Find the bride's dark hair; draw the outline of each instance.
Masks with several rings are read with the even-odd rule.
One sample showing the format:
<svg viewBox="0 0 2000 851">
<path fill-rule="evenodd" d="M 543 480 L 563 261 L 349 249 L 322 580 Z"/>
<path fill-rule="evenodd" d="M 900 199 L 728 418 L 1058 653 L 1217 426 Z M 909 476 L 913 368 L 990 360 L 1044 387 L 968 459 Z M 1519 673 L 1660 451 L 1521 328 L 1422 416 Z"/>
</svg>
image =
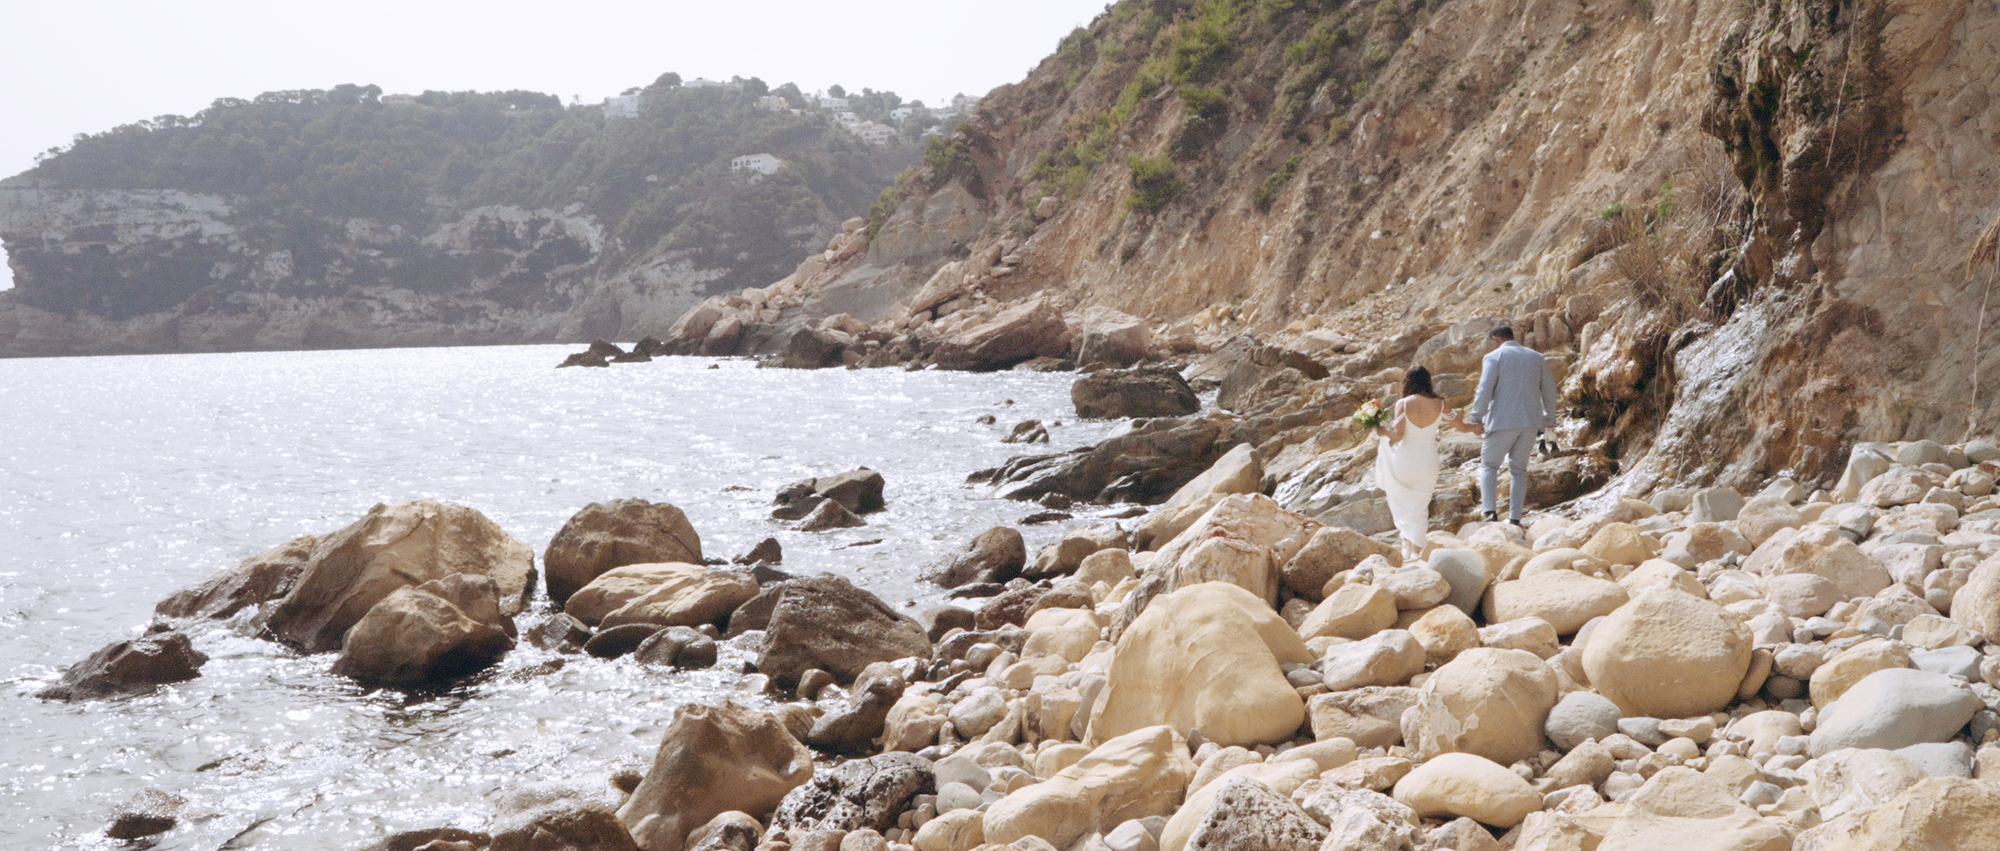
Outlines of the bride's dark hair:
<svg viewBox="0 0 2000 851">
<path fill-rule="evenodd" d="M 1407 373 L 1402 392 L 1402 396 L 1422 396 L 1430 398 L 1441 398 L 1433 389 L 1431 374 L 1427 368 L 1418 365 Z"/>
</svg>

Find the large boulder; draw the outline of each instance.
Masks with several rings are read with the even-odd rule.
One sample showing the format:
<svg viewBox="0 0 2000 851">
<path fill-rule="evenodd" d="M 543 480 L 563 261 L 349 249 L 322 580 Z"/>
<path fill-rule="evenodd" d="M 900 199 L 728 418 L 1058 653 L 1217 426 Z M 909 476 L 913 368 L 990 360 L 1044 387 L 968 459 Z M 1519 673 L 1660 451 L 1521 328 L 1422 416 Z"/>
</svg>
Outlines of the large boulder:
<svg viewBox="0 0 2000 851">
<path fill-rule="evenodd" d="M 756 666 L 779 687 L 791 687 L 806 670 L 817 668 L 833 674 L 842 682 L 852 682 L 870 663 L 912 657 L 928 660 L 931 646 L 925 631 L 916 621 L 899 613 L 875 595 L 857 587 L 840 576 L 826 574 L 784 582 L 769 618 L 763 651 Z"/>
<path fill-rule="evenodd" d="M 1212 581 L 1227 581 L 1257 595 L 1268 606 L 1277 606 L 1280 567 L 1294 557 L 1320 527 L 1316 521 L 1280 507 L 1275 501 L 1258 493 L 1226 496 L 1194 523 L 1159 549 L 1142 576 L 1139 589 L 1128 600 L 1125 613 L 1128 621 L 1146 608 L 1155 598 L 1184 587 Z"/>
<path fill-rule="evenodd" d="M 866 829 L 886 831 L 897 826 L 897 817 L 910 808 L 912 797 L 936 793 L 937 785 L 930 761 L 914 754 L 897 752 L 851 761 L 816 775 L 808 782 L 789 791 L 770 820 L 772 830 L 830 830 L 844 832 Z"/>
<path fill-rule="evenodd" d="M 462 573 L 443 577 L 413 588 L 401 588 L 379 602 L 349 630 L 333 672 L 372 687 L 419 688 L 438 686 L 483 669 L 504 657 L 514 644 L 512 619 L 500 611 L 498 585 L 488 576 Z"/>
<path fill-rule="evenodd" d="M 1028 836 L 1037 836 L 1058 848 L 1067 848 L 1089 832 L 1106 833 L 1128 820 L 1171 815 L 1182 801 L 1184 791 L 1196 772 L 1184 738 L 1170 726 L 1154 726 L 1137 729 L 1105 741 L 1076 762 L 1043 781 L 1016 790 L 988 807 L 983 819 L 984 841 L 996 844 L 1012 843 Z"/>
<path fill-rule="evenodd" d="M 511 537 L 478 511 L 461 506 L 427 500 L 394 506 L 376 505 L 364 517 L 321 542 L 291 590 L 273 608 L 265 626 L 273 637 L 309 653 L 339 650 L 344 634 L 372 608 L 395 591 L 461 573 L 489 576 L 494 582 L 503 614 L 520 613 L 535 578 L 532 549 Z"/>
<path fill-rule="evenodd" d="M 689 834 L 723 812 L 738 810 L 760 819 L 768 817 L 791 790 L 810 780 L 813 774 L 812 754 L 777 718 L 730 702 L 715 706 L 688 703 L 677 707 L 669 717 L 653 762 L 645 777 L 618 811 L 618 817 L 643 851 L 682 851 Z"/>
<path fill-rule="evenodd" d="M 1231 495 L 1260 493 L 1262 488 L 1263 468 L 1253 446 L 1244 442 L 1229 450 L 1209 468 L 1182 486 L 1164 503 L 1142 520 L 1133 534 L 1133 547 L 1140 551 L 1157 549 L 1186 530 L 1223 499 Z"/>
<path fill-rule="evenodd" d="M 1099 306 L 1085 310 L 1080 323 L 1077 363 L 1084 365 L 1102 364 L 1118 367 L 1128 366 L 1147 359 L 1151 355 L 1152 339 L 1150 328 L 1144 320 L 1113 309 Z"/>
<path fill-rule="evenodd" d="M 972 583 L 1003 583 L 1020 575 L 1027 562 L 1026 544 L 1019 530 L 1009 527 L 994 527 L 978 535 L 960 551 L 925 573 L 922 579 L 945 588 L 953 588 Z"/>
<path fill-rule="evenodd" d="M 1629 717 L 1686 718 L 1725 708 L 1733 701 L 1752 663 L 1752 635 L 1738 617 L 1712 602 L 1672 589 L 1647 590 L 1605 618 L 1591 631 L 1582 658 L 1583 667 L 1596 690 L 1616 703 Z"/>
<path fill-rule="evenodd" d="M 91 700 L 140 692 L 158 685 L 195 679 L 209 657 L 194 648 L 186 635 L 176 631 L 153 632 L 136 639 L 116 642 L 103 648 L 67 669 L 59 682 L 37 694 L 37 698 L 59 700 Z"/>
<path fill-rule="evenodd" d="M 158 603 L 155 608 L 155 619 L 167 621 L 215 619 L 227 618 L 248 607 L 259 606 L 281 598 L 289 592 L 306 568 L 324 535 L 307 535 L 296 538 L 248 559 L 197 584 L 176 592 Z"/>
<path fill-rule="evenodd" d="M 1982 637 L 1986 642 L 2000 642 L 2000 555 L 1995 555 L 1980 562 L 1971 570 L 1964 585 L 1953 595 L 1949 615 L 1953 621 Z"/>
<path fill-rule="evenodd" d="M 1293 595 L 1314 601 L 1322 599 L 1326 584 L 1334 575 L 1351 569 L 1371 555 L 1378 555 L 1388 559 L 1397 558 L 1396 549 L 1350 529 L 1333 526 L 1325 526 L 1316 530 L 1306 544 L 1281 567 L 1282 586 Z"/>
<path fill-rule="evenodd" d="M 1466 753 L 1446 753 L 1431 758 L 1398 781 L 1394 787 L 1393 798 L 1422 817 L 1468 817 L 1485 824 L 1504 829 L 1516 826 L 1529 814 L 1542 808 L 1542 797 L 1527 782 L 1503 765 L 1477 755 Z"/>
<path fill-rule="evenodd" d="M 1217 417 L 1192 417 L 1179 419 L 1161 418 L 1134 422 L 1131 427 L 1095 445 L 1059 454 L 1017 457 L 996 468 L 977 471 L 968 478 L 975 482 L 988 482 L 1000 488 L 1002 497 L 1034 501 L 1051 494 L 1060 494 L 1079 501 L 1099 503 L 1130 502 L 1142 504 L 1160 503 L 1215 463 L 1228 450 L 1241 442 L 1233 436 L 1233 423 Z"/>
<path fill-rule="evenodd" d="M 1176 417 L 1196 413 L 1200 408 L 1200 402 L 1195 392 L 1176 369 L 1164 365 L 1142 365 L 1126 370 L 1101 370 L 1081 376 L 1072 384 L 1071 399 L 1078 418 L 1094 418 Z"/>
<path fill-rule="evenodd" d="M 1611 824 L 1597 851 L 1655 851 L 1664 847 L 1692 851 L 1787 851 L 1793 847 L 1790 836 L 1776 824 L 1763 819 L 1718 780 L 1687 767 L 1673 766 L 1661 769 L 1629 799 L 1630 809 Z"/>
<path fill-rule="evenodd" d="M 1463 652 L 1430 675 L 1419 689 L 1416 703 L 1401 719 L 1404 743 L 1418 759 L 1453 752 L 1474 754 L 1504 765 L 1539 754 L 1543 747 L 1544 728 L 1559 691 L 1556 673 L 1540 658 L 1527 651 L 1477 648 Z"/>
<path fill-rule="evenodd" d="M 1250 777 L 1232 776 L 1219 779 L 1208 807 L 1198 817 L 1183 847 L 1207 851 L 1317 851 L 1327 835 L 1327 829 L 1291 798 Z"/>
<path fill-rule="evenodd" d="M 2000 782 L 1949 777 L 1922 779 L 1857 821 L 1839 821 L 1815 829 L 1811 832 L 1819 841 L 1810 846 L 1817 851 L 1904 851 L 1908 849 L 1951 849 L 2000 848 Z"/>
<path fill-rule="evenodd" d="M 1629 601 L 1627 591 L 1617 583 L 1570 570 L 1557 569 L 1544 571 L 1518 580 L 1498 582 L 1487 589 L 1485 604 L 1488 622 L 1496 624 L 1528 617 L 1538 617 L 1547 622 L 1561 635 L 1572 635 L 1594 618 L 1609 614 Z"/>
<path fill-rule="evenodd" d="M 1842 694 L 1821 716 L 1810 740 L 1810 752 L 1815 758 L 1843 748 L 1895 749 L 1927 742 L 1943 742 L 1955 736 L 1984 704 L 1964 683 L 1948 675 L 1903 668 L 1890 668 L 1872 672 Z"/>
<path fill-rule="evenodd" d="M 692 626 L 723 622 L 736 608 L 758 593 L 757 582 L 745 573 L 682 563 L 624 565 L 603 573 L 575 593 L 565 605 L 564 612 L 592 627 L 608 628 L 636 622 L 661 626 Z"/>
<path fill-rule="evenodd" d="M 933 360 L 942 369 L 984 371 L 1002 370 L 1037 357 L 1063 357 L 1069 354 L 1072 340 L 1070 330 L 1060 310 L 1049 299 L 1035 298 L 1005 309 L 987 320 L 961 329 L 936 343 L 933 350 Z"/>
<path fill-rule="evenodd" d="M 604 503 L 591 503 L 570 518 L 551 540 L 543 556 L 549 594 L 558 606 L 564 605 L 574 593 L 605 572 L 625 565 L 655 563 L 702 563 L 701 541 L 682 511 L 673 505 L 638 499 L 622 499 Z"/>
<path fill-rule="evenodd" d="M 1113 652 L 1106 686 L 1100 691 L 1090 715 L 1085 744 L 1101 743 L 1148 726 L 1166 725 L 1181 734 L 1198 729 L 1209 740 L 1225 746 L 1277 743 L 1292 738 L 1305 718 L 1304 701 L 1286 679 L 1281 664 L 1306 664 L 1314 659 L 1300 638 L 1262 599 L 1237 586 L 1220 582 L 1188 586 L 1157 600 L 1120 637 Z"/>
</svg>

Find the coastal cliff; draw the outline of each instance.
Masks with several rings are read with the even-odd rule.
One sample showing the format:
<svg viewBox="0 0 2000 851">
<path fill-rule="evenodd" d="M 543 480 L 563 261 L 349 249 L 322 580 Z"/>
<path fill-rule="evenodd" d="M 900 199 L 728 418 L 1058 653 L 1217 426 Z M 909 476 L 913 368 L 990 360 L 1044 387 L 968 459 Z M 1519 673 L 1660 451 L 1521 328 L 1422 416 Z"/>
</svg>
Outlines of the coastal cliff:
<svg viewBox="0 0 2000 851">
<path fill-rule="evenodd" d="M 1666 479 L 1746 484 L 1776 474 L 1831 481 L 1855 440 L 1960 439 L 1995 422 L 1996 371 L 1978 369 L 1990 269 L 1967 271 L 1974 242 L 2000 209 L 1992 90 L 2000 15 L 1984 3 L 1641 2 L 1597 4 L 1511 0 L 1321 5 L 1120 2 L 1068 39 L 1022 82 L 999 89 L 875 209 L 867 249 L 830 268 L 831 251 L 765 292 L 712 300 L 703 319 L 775 307 L 794 326 L 845 313 L 885 342 L 982 321 L 1031 296 L 1055 304 L 1077 325 L 1088 308 L 1113 308 L 1149 321 L 1156 335 L 1214 345 L 1242 331 L 1312 353 L 1344 340 L 1349 356 L 1327 359 L 1355 377 L 1466 347 L 1464 321 L 1508 319 L 1564 365 L 1565 441 L 1597 451 L 1627 472 L 1618 488 L 1639 493 Z M 1429 366 L 1476 370 L 1476 361 Z"/>
</svg>

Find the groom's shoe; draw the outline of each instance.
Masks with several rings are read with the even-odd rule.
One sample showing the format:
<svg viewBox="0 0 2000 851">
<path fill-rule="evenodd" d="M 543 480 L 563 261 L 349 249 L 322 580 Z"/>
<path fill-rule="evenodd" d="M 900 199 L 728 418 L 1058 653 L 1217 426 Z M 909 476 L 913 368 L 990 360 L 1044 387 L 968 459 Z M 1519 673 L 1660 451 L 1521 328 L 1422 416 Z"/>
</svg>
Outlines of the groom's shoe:
<svg viewBox="0 0 2000 851">
<path fill-rule="evenodd" d="M 1510 518 L 1507 522 L 1519 528 L 1526 529 L 1521 518 Z"/>
<path fill-rule="evenodd" d="M 1487 511 L 1482 513 L 1482 520 L 1489 523 L 1498 522 L 1498 516 L 1496 511 Z"/>
</svg>

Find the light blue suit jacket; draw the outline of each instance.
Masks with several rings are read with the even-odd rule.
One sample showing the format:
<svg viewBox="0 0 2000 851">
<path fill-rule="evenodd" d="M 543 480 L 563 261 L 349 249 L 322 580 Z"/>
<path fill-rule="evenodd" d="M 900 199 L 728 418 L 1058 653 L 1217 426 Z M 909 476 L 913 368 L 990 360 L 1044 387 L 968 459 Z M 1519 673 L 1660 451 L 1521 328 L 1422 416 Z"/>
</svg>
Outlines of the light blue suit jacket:
<svg viewBox="0 0 2000 851">
<path fill-rule="evenodd" d="M 1480 381 L 1467 421 L 1483 425 L 1489 431 L 1523 428 L 1549 429 L 1557 423 L 1559 398 L 1554 379 L 1543 355 L 1514 341 L 1507 341 L 1484 356 Z"/>
</svg>

